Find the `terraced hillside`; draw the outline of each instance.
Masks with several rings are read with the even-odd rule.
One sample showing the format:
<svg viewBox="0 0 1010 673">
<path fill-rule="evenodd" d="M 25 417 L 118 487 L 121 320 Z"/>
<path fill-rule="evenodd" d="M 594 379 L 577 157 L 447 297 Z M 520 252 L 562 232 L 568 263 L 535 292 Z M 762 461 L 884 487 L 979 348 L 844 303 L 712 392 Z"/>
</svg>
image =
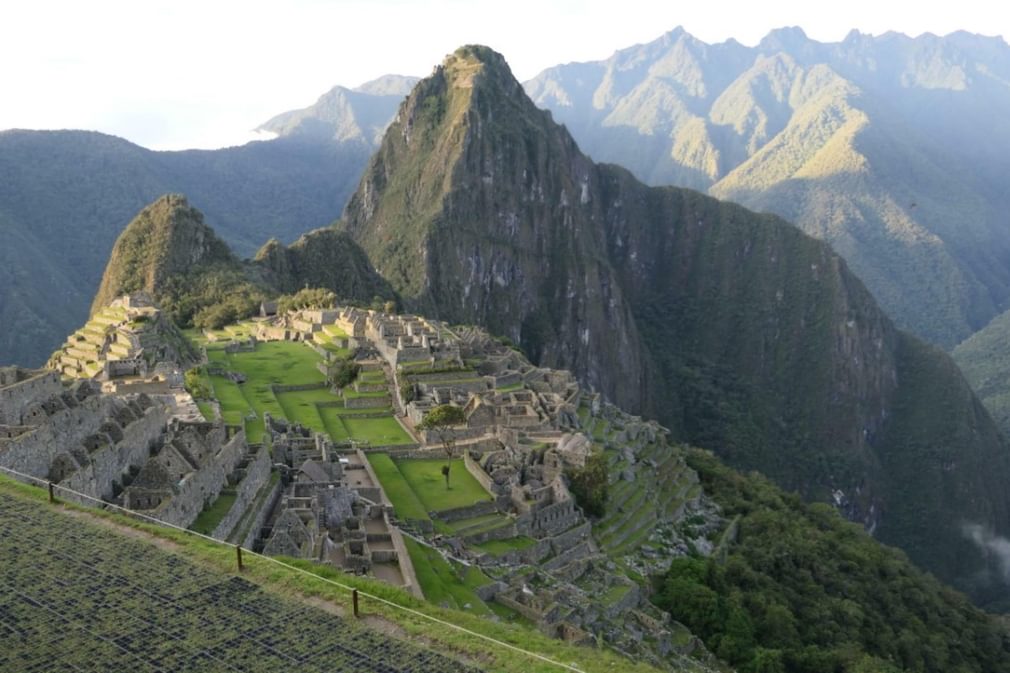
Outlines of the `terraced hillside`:
<svg viewBox="0 0 1010 673">
<path fill-rule="evenodd" d="M 641 566 L 643 546 L 649 555 L 667 562 L 677 552 L 673 549 L 662 549 L 665 543 L 670 542 L 679 522 L 682 529 L 685 511 L 702 507 L 702 491 L 696 472 L 686 465 L 682 451 L 668 444 L 664 433 L 645 432 L 635 419 L 610 406 L 604 407 L 596 417 L 588 406 L 582 406 L 579 415 L 584 431 L 592 437 L 595 449 L 603 450 L 608 459 L 609 497 L 605 514 L 594 526 L 594 537 L 606 554 L 630 564 L 632 568 Z M 692 545 L 702 541 L 694 539 Z"/>
<path fill-rule="evenodd" d="M 242 578 L 206 569 L 180 556 L 141 542 L 5 492 L 0 494 L 0 642 L 0 670 L 27 673 L 61 670 L 86 671 L 130 670 L 137 673 L 174 672 L 347 672 L 366 673 L 478 671 L 475 667 L 388 636 L 294 600 L 279 597 Z"/>
<path fill-rule="evenodd" d="M 140 375 L 161 361 L 184 362 L 193 357 L 193 352 L 175 326 L 162 317 L 160 310 L 152 306 L 124 306 L 125 297 L 97 311 L 82 327 L 71 334 L 60 348 L 51 357 L 47 365 L 69 378 L 82 378 L 109 377 L 110 372 L 118 372 L 115 363 L 135 362 L 136 366 L 119 368 L 119 372 Z"/>
<path fill-rule="evenodd" d="M 245 426 L 250 443 L 259 443 L 263 436 L 263 412 L 298 424 L 317 432 L 328 434 L 335 443 L 355 442 L 376 445 L 410 444 L 413 440 L 393 416 L 386 375 L 378 364 L 364 364 L 357 380 L 337 393 L 327 384 L 323 356 L 305 343 L 285 341 L 259 342 L 249 351 L 227 352 L 226 345 L 234 341 L 246 339 L 255 329 L 255 323 L 243 323 L 210 333 L 215 339 L 212 343 L 201 337 L 194 339 L 206 349 L 208 365 L 201 371 L 226 423 Z M 349 349 L 334 344 L 339 337 L 321 330 L 314 343 L 332 359 L 349 355 Z"/>
</svg>

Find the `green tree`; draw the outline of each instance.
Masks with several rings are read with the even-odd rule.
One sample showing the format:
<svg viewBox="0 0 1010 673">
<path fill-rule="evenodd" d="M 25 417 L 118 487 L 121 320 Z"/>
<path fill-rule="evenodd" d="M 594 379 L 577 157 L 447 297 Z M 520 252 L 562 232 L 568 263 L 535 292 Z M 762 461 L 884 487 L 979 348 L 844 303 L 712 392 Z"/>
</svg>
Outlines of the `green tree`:
<svg viewBox="0 0 1010 673">
<path fill-rule="evenodd" d="M 184 386 L 194 399 L 210 399 L 212 396 L 208 387 L 204 382 L 201 375 L 202 373 L 201 368 L 194 368 L 186 371 L 184 378 Z"/>
<path fill-rule="evenodd" d="M 599 517 L 604 516 L 608 494 L 608 479 L 607 460 L 603 452 L 595 452 L 588 457 L 585 465 L 581 468 L 568 470 L 568 478 L 571 492 L 586 514 Z"/>
<path fill-rule="evenodd" d="M 323 288 L 305 288 L 292 295 L 283 295 L 277 299 L 278 313 L 283 314 L 293 310 L 299 310 L 307 308 L 333 308 L 337 302 L 337 297 L 334 292 Z"/>
<path fill-rule="evenodd" d="M 429 412 L 418 426 L 419 430 L 431 430 L 438 435 L 448 460 L 452 458 L 455 441 L 455 435 L 454 428 L 465 423 L 466 418 L 461 407 L 450 404 L 444 404 L 435 407 Z M 450 473 L 451 463 L 447 462 L 442 468 L 442 473 L 445 478 L 447 490 L 450 489 Z"/>
</svg>

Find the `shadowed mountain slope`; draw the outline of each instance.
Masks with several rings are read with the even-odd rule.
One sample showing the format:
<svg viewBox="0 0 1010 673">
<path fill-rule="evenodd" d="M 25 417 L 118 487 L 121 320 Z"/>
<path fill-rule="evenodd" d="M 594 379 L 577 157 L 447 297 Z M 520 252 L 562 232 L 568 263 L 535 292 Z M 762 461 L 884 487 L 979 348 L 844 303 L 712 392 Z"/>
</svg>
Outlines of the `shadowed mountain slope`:
<svg viewBox="0 0 1010 673">
<path fill-rule="evenodd" d="M 1010 198 L 1000 186 L 1010 164 L 1004 149 L 1010 142 L 1010 126 L 1002 122 L 1010 110 L 1010 47 L 1000 39 L 960 33 L 912 38 L 891 32 L 874 38 L 854 31 L 842 42 L 825 44 L 808 39 L 799 28 L 775 30 L 753 49 L 732 41 L 710 46 L 678 28 L 653 42 L 621 50 L 605 61 L 561 65 L 544 71 L 524 86 L 534 100 L 567 126 L 581 146 L 596 159 L 621 163 L 647 183 L 684 185 L 788 218 L 809 234 L 831 243 L 900 326 L 947 349 L 987 323 L 1010 302 Z"/>
</svg>

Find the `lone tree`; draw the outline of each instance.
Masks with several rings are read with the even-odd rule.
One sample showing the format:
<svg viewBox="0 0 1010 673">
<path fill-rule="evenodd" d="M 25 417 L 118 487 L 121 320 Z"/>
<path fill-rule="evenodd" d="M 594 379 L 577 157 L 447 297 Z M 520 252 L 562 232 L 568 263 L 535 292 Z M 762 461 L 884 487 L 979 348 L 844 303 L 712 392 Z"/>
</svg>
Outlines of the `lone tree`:
<svg viewBox="0 0 1010 673">
<path fill-rule="evenodd" d="M 452 458 L 455 441 L 455 435 L 452 427 L 465 423 L 466 419 L 462 408 L 451 404 L 444 404 L 435 407 L 429 412 L 418 426 L 419 430 L 432 430 L 438 435 L 448 460 Z M 451 463 L 447 462 L 442 468 L 442 473 L 445 478 L 447 490 L 450 489 L 449 480 Z"/>
</svg>

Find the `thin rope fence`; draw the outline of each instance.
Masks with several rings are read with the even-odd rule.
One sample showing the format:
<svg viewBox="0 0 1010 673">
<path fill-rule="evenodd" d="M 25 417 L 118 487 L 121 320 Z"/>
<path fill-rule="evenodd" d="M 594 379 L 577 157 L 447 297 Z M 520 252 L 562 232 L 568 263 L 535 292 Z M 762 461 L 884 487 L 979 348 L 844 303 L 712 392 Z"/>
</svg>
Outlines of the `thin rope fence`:
<svg viewBox="0 0 1010 673">
<path fill-rule="evenodd" d="M 281 566 L 297 573 L 334 586 L 372 601 L 439 625 L 444 626 L 513 652 L 535 659 L 564 670 L 583 673 L 582 669 L 469 629 L 454 623 L 364 591 L 343 583 L 289 564 L 279 559 L 268 556 L 227 543 L 205 534 L 162 521 L 149 515 L 107 502 L 101 499 L 10 468 L 0 466 L 0 471 L 47 488 L 52 499 L 57 491 L 73 495 L 84 500 L 98 503 L 102 508 L 118 510 L 129 516 L 200 538 L 223 547 L 235 547 L 239 552 L 239 564 L 243 555 L 247 554 L 259 559 Z"/>
</svg>

